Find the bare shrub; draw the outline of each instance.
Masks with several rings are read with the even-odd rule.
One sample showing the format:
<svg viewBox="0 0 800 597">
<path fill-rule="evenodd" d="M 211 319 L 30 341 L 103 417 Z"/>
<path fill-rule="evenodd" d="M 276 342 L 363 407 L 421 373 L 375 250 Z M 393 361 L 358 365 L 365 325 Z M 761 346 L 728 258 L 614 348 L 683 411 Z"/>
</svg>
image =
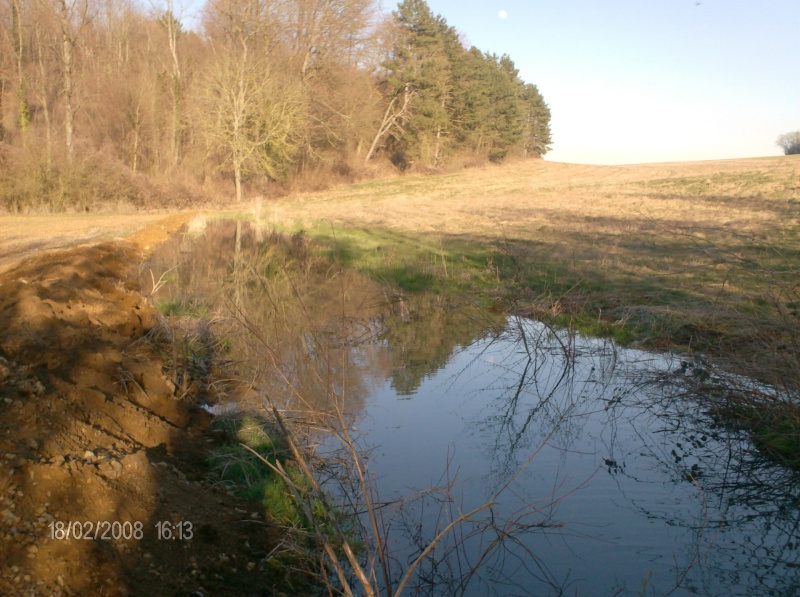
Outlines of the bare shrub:
<svg viewBox="0 0 800 597">
<path fill-rule="evenodd" d="M 208 196 L 194 184 L 172 177 L 159 180 L 133 171 L 112 156 L 103 152 L 77 153 L 70 164 L 64 159 L 48 159 L 33 148 L 19 149 L 4 145 L 0 147 L 0 209 L 11 213 L 124 211 L 132 209 L 181 208 L 210 202 Z"/>
</svg>

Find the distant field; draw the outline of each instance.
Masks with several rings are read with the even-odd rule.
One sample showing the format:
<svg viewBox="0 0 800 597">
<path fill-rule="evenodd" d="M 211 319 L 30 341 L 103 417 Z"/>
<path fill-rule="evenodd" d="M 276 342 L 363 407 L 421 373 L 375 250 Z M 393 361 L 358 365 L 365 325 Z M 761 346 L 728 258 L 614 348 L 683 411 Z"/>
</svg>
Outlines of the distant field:
<svg viewBox="0 0 800 597">
<path fill-rule="evenodd" d="M 543 231 L 557 235 L 593 232 L 624 234 L 648 228 L 650 219 L 673 225 L 703 225 L 750 229 L 796 226 L 800 211 L 800 158 L 793 157 L 619 166 L 591 166 L 555 163 L 540 160 L 434 176 L 412 176 L 355 185 L 271 203 L 266 215 L 274 221 L 309 224 L 320 222 L 349 226 L 375 226 L 415 232 L 497 238 L 541 239 Z"/>
</svg>

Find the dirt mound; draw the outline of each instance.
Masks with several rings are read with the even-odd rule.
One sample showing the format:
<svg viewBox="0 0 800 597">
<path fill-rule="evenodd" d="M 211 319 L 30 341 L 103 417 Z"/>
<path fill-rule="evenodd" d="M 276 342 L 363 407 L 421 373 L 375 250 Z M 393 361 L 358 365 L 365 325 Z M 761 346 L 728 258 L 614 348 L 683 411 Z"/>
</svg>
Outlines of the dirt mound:
<svg viewBox="0 0 800 597">
<path fill-rule="evenodd" d="M 209 415 L 190 400 L 179 400 L 158 355 L 145 336 L 157 323 L 158 314 L 135 289 L 136 251 L 131 244 L 111 243 L 46 255 L 13 268 L 0 276 L 0 589 L 1 595 L 179 595 L 272 595 L 264 560 L 275 544 L 274 532 L 266 525 L 257 505 L 236 499 L 209 479 L 204 457 L 214 440 L 209 430 Z"/>
</svg>

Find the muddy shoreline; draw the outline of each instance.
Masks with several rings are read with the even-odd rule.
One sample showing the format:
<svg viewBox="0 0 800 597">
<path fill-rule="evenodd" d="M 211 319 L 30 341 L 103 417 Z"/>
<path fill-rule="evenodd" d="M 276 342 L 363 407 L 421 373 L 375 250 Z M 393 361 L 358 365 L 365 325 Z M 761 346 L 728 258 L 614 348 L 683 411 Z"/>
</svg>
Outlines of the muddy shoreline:
<svg viewBox="0 0 800 597">
<path fill-rule="evenodd" d="M 278 540 L 258 504 L 237 499 L 207 474 L 206 454 L 219 440 L 209 427 L 211 416 L 199 406 L 202 389 L 188 396 L 173 384 L 158 353 L 149 342 L 149 333 L 158 323 L 158 313 L 138 291 L 137 277 L 143 244 L 119 241 L 58 251 L 28 259 L 0 274 L 0 563 L 0 595 L 187 595 L 272 595 L 273 574 L 263 563 Z"/>
</svg>

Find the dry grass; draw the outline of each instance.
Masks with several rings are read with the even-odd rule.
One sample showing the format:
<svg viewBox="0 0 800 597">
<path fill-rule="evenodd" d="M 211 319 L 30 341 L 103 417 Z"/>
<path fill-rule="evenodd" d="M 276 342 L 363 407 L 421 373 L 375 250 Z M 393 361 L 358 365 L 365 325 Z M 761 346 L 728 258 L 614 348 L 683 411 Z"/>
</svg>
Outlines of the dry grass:
<svg viewBox="0 0 800 597">
<path fill-rule="evenodd" d="M 800 206 L 788 204 L 790 199 L 800 200 L 800 159 L 792 157 L 624 166 L 590 166 L 531 161 L 435 176 L 419 176 L 372 182 L 276 201 L 265 211 L 274 222 L 295 222 L 307 227 L 319 221 L 345 226 L 385 227 L 412 232 L 463 235 L 489 238 L 508 237 L 537 240 L 544 230 L 562 236 L 592 232 L 624 234 L 651 227 L 650 219 L 669 225 L 706 224 L 716 227 L 727 227 L 740 232 L 771 230 L 797 224 Z"/>
</svg>

